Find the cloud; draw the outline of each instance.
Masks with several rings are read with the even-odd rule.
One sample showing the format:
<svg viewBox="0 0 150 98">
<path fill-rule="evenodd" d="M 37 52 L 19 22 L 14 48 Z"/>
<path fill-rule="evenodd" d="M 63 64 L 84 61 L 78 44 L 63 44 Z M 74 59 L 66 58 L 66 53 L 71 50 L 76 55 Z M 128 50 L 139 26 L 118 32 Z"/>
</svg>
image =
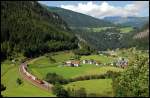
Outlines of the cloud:
<svg viewBox="0 0 150 98">
<path fill-rule="evenodd" d="M 85 3 L 87 4 L 79 3 L 76 5 L 61 5 L 61 8 L 68 9 L 73 11 L 82 13 L 93 16 L 93 17 L 102 18 L 106 16 L 121 16 L 125 17 L 130 16 L 138 16 L 143 9 L 144 11 L 144 9 L 149 7 L 149 2 L 147 1 L 135 1 L 131 4 L 128 4 L 122 7 L 123 6 L 115 6 L 111 5 L 105 1 L 100 4 L 94 4 L 94 3 L 90 1 L 90 2 Z"/>
</svg>

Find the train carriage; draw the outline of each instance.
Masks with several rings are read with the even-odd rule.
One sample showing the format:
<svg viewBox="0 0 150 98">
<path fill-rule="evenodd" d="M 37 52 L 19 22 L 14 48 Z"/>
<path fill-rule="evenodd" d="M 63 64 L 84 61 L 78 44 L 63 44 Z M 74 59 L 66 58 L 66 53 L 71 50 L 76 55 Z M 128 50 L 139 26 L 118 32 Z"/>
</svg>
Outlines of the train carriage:
<svg viewBox="0 0 150 98">
<path fill-rule="evenodd" d="M 24 64 L 22 65 L 23 73 L 25 73 L 27 77 L 31 79 L 40 84 L 44 84 L 44 82 L 31 74 L 28 72 L 27 71 L 26 65 Z"/>
</svg>

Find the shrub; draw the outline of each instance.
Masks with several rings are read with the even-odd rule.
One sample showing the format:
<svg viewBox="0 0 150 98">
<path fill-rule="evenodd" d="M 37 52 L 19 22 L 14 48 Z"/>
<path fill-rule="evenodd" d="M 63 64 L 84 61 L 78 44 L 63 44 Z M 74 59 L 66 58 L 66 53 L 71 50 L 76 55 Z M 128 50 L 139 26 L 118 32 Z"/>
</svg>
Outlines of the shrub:
<svg viewBox="0 0 150 98">
<path fill-rule="evenodd" d="M 74 50 L 74 53 L 77 55 L 90 55 L 92 53 L 88 50 L 84 49 L 76 49 L 78 50 Z"/>
<path fill-rule="evenodd" d="M 7 90 L 6 89 L 6 88 L 2 83 L 1 85 L 1 91 Z"/>
<path fill-rule="evenodd" d="M 22 80 L 19 78 L 18 77 L 16 81 L 17 83 L 17 84 L 21 85 L 22 84 Z"/>
<path fill-rule="evenodd" d="M 80 88 L 76 89 L 72 88 L 67 88 L 67 91 L 69 95 L 69 97 L 87 97 L 87 94 L 85 88 Z"/>
<path fill-rule="evenodd" d="M 52 89 L 53 93 L 58 97 L 68 97 L 68 92 L 58 83 L 56 83 Z"/>
<path fill-rule="evenodd" d="M 48 73 L 46 76 L 45 80 L 50 83 L 55 84 L 57 83 L 64 84 L 68 83 L 68 80 L 64 79 L 62 76 L 58 75 L 55 73 Z"/>
</svg>

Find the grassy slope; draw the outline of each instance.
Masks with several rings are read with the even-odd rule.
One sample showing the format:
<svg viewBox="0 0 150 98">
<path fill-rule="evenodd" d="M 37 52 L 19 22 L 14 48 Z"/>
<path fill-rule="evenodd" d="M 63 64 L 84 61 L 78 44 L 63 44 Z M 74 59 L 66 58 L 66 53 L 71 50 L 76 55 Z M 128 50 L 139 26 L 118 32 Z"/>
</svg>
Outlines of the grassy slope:
<svg viewBox="0 0 150 98">
<path fill-rule="evenodd" d="M 107 63 L 113 61 L 114 58 L 105 56 L 106 55 L 91 55 L 87 56 L 82 56 L 81 59 L 82 60 L 88 59 L 86 60 L 91 59 L 92 59 L 100 61 L 102 63 Z"/>
<path fill-rule="evenodd" d="M 50 62 L 48 58 L 44 56 L 42 56 L 40 57 L 35 59 L 29 62 L 29 64 L 33 67 L 45 67 L 50 65 Z M 72 55 L 73 56 L 75 55 L 71 52 L 57 52 L 52 56 L 53 60 L 54 58 L 58 64 L 59 63 L 70 59 Z"/>
<path fill-rule="evenodd" d="M 124 28 L 120 28 L 120 31 L 124 33 L 127 33 L 133 30 L 133 28 L 131 27 L 122 27 Z"/>
<path fill-rule="evenodd" d="M 93 28 L 95 27 L 91 28 L 86 27 L 82 28 L 82 29 L 88 32 L 102 32 L 100 31 L 105 30 L 111 27 L 97 27 Z M 118 29 L 123 33 L 127 33 L 133 30 L 133 28 L 131 27 L 123 27 L 119 28 L 115 28 Z M 113 27 L 112 26 L 112 28 L 113 28 Z"/>
<path fill-rule="evenodd" d="M 120 71 L 123 69 L 112 67 L 107 66 L 103 67 L 98 67 L 94 65 L 85 64 L 81 64 L 81 67 L 76 67 L 78 68 L 70 67 L 58 66 L 56 65 L 61 65 L 61 62 L 68 60 L 72 55 L 73 57 L 73 53 L 67 52 L 69 53 L 60 52 L 58 53 L 56 53 L 58 54 L 51 57 L 56 60 L 57 63 L 53 64 L 50 64 L 48 58 L 45 57 L 45 56 L 38 58 L 37 59 L 39 60 L 34 60 L 34 62 L 31 62 L 29 68 L 30 66 L 30 71 L 37 76 L 42 79 L 43 78 L 45 77 L 48 72 L 54 72 L 65 77 L 66 78 L 70 78 L 79 76 L 83 75 L 96 74 L 102 74 L 108 71 L 109 70 L 116 71 Z M 102 56 L 98 55 L 91 55 L 89 56 L 83 56 L 82 55 L 81 60 L 86 59 L 91 59 L 98 60 L 103 63 L 110 62 L 114 59 L 111 57 Z"/>
<path fill-rule="evenodd" d="M 81 65 L 81 67 L 75 67 L 77 68 L 71 67 L 54 67 L 38 68 L 32 68 L 32 72 L 41 78 L 45 77 L 48 72 L 54 72 L 58 74 L 63 76 L 65 78 L 71 78 L 84 75 L 98 74 L 102 74 L 107 72 L 109 70 L 116 71 L 120 71 L 123 69 L 108 66 L 106 67 L 97 67 L 94 65 Z"/>
<path fill-rule="evenodd" d="M 77 89 L 82 87 L 85 88 L 85 89 L 89 95 L 89 93 L 94 93 L 99 95 L 99 97 L 102 96 L 113 96 L 112 89 L 112 84 L 111 86 L 112 80 L 110 79 L 94 79 L 96 80 L 91 80 L 81 81 L 73 82 L 69 84 L 65 85 L 66 90 L 69 86 L 69 88 L 73 88 Z"/>
<path fill-rule="evenodd" d="M 1 83 L 5 85 L 6 86 L 6 90 L 2 92 L 3 97 L 4 96 L 10 97 L 25 96 L 27 97 L 32 96 L 42 96 L 40 97 L 44 96 L 42 97 L 46 96 L 44 97 L 48 96 L 46 97 L 50 96 L 54 96 L 51 92 L 47 92 L 42 90 L 42 89 L 36 87 L 29 83 L 25 80 L 23 80 L 23 84 L 19 85 L 18 86 L 16 82 L 17 78 L 21 78 L 20 74 L 19 76 L 18 66 L 16 65 L 12 66 L 11 69 L 9 69 L 10 63 L 8 60 L 6 64 L 6 62 L 1 64 L 1 74 L 2 75 L 2 73 L 4 73 L 6 73 L 1 76 L 1 77 Z"/>
<path fill-rule="evenodd" d="M 5 75 L 9 70 L 10 69 L 14 67 L 15 65 L 11 63 L 11 62 L 7 60 L 7 61 L 4 62 L 6 63 L 1 64 L 1 76 Z M 9 65 L 9 66 L 8 67 L 8 65 Z"/>
</svg>

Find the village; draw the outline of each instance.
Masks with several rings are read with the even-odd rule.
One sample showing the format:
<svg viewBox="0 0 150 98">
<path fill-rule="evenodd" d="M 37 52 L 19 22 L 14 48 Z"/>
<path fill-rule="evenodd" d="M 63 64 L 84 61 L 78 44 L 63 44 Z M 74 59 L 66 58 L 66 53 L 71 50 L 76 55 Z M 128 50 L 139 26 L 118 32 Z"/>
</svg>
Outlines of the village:
<svg viewBox="0 0 150 98">
<path fill-rule="evenodd" d="M 65 61 L 63 65 L 65 66 L 74 67 L 80 67 L 82 63 L 83 64 L 92 64 L 96 66 L 112 66 L 124 68 L 127 67 L 128 63 L 128 59 L 127 59 L 123 57 L 118 57 L 117 59 L 112 62 L 104 63 L 100 62 L 100 60 L 89 59 L 79 60 L 71 59 L 66 61 L 66 63 Z M 107 51 L 102 51 L 98 53 L 100 54 L 98 55 L 104 55 L 113 57 L 117 57 L 117 55 L 114 51 L 110 51 L 106 52 Z"/>
</svg>

